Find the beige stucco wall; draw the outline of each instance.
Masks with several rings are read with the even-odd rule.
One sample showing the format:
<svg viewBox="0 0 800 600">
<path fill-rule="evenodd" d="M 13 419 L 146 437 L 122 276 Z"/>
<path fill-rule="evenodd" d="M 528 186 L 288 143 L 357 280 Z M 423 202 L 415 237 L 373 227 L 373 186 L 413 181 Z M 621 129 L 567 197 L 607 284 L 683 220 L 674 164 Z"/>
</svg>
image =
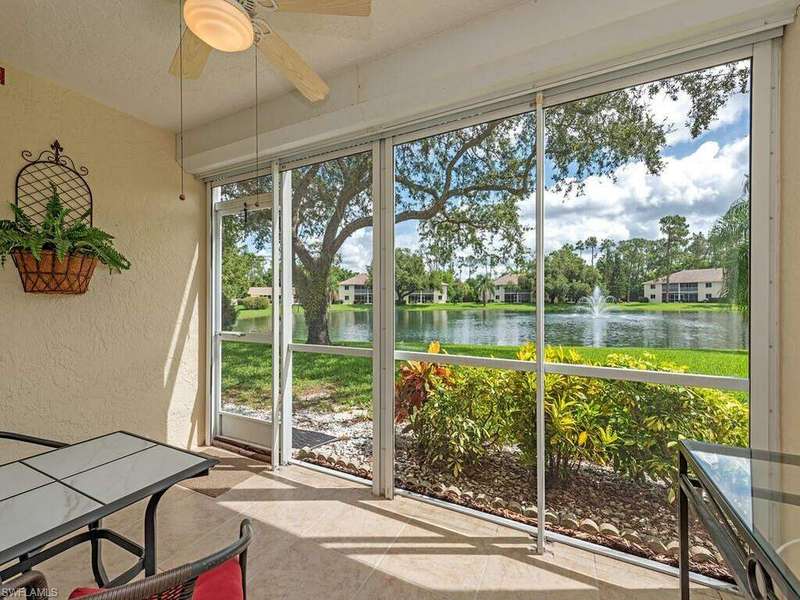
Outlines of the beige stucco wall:
<svg viewBox="0 0 800 600">
<path fill-rule="evenodd" d="M 117 237 L 117 247 L 134 263 L 131 271 L 113 275 L 98 267 L 87 295 L 71 297 L 24 294 L 13 262 L 0 271 L 0 430 L 16 430 L 70 441 L 108 431 L 125 429 L 183 446 L 198 442 L 204 430 L 206 235 L 204 186 L 189 176 L 186 180 L 186 202 L 179 201 L 179 168 L 174 161 L 174 134 L 160 130 L 56 85 L 6 66 L 6 85 L 0 88 L 0 204 L 0 219 L 11 215 L 6 203 L 14 201 L 14 176 L 23 163 L 20 153 L 24 148 L 38 153 L 58 137 L 66 153 L 89 168 L 88 182 L 94 193 L 94 223 Z"/>
<path fill-rule="evenodd" d="M 782 62 L 781 93 L 781 263 L 780 292 L 781 314 L 780 320 L 781 346 L 781 413 L 782 445 L 787 452 L 800 453 L 800 359 L 800 26 L 796 23 L 786 29 L 783 45 Z"/>
</svg>

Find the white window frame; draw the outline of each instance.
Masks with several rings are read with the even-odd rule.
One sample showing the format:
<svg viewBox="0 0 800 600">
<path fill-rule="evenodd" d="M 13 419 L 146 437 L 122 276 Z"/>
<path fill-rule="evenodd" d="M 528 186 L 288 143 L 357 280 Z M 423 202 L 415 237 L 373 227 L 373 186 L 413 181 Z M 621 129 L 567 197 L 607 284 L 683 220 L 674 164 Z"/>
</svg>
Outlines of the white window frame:
<svg viewBox="0 0 800 600">
<path fill-rule="evenodd" d="M 280 406 L 282 427 L 280 464 L 290 463 L 291 409 L 291 353 L 308 352 L 373 358 L 373 407 L 375 416 L 373 442 L 373 493 L 389 498 L 396 494 L 418 496 L 394 487 L 394 364 L 396 360 L 434 360 L 440 363 L 539 372 L 550 373 L 661 384 L 712 388 L 750 393 L 751 447 L 779 449 L 778 300 L 776 281 L 779 270 L 778 108 L 779 104 L 780 30 L 769 30 L 753 36 L 659 58 L 593 77 L 588 76 L 514 99 L 475 107 L 460 115 L 456 113 L 363 136 L 357 145 L 337 147 L 315 155 L 312 145 L 302 154 L 273 159 L 273 173 L 372 149 L 373 162 L 373 262 L 376 285 L 373 290 L 373 347 L 369 349 L 291 343 L 291 298 L 282 305 L 280 356 L 281 378 Z M 742 59 L 752 60 L 751 105 L 751 283 L 750 361 L 749 378 L 630 370 L 626 369 L 400 351 L 394 350 L 394 147 L 399 144 L 494 119 L 537 110 L 537 126 L 547 107 L 597 94 Z M 671 567 L 549 532 L 538 536 L 537 550 L 542 551 L 544 539 L 555 539 L 674 575 Z M 537 185 L 536 203 L 537 229 L 537 312 L 543 320 L 543 253 L 541 249 L 547 221 Z M 213 437 L 219 374 L 215 372 L 215 344 L 209 344 L 208 441 Z M 441 501 L 422 499 L 533 533 L 542 533 L 529 527 Z M 219 242 L 213 225 L 209 232 L 210 297 L 216 293 L 215 246 Z M 282 243 L 291 248 L 290 232 L 282 230 L 290 224 L 291 193 L 281 195 Z M 291 289 L 291 252 L 281 258 L 281 284 Z M 543 427 L 543 390 L 537 394 L 537 419 Z M 219 311 L 210 303 L 209 325 L 214 332 Z M 537 160 L 537 182 L 544 181 L 544 159 Z M 536 132 L 539 151 L 544 152 L 544 133 Z M 213 189 L 221 180 L 209 183 L 209 202 L 214 202 Z M 253 177 L 251 173 L 235 177 L 235 181 Z M 543 511 L 544 493 L 540 493 L 540 515 Z"/>
</svg>

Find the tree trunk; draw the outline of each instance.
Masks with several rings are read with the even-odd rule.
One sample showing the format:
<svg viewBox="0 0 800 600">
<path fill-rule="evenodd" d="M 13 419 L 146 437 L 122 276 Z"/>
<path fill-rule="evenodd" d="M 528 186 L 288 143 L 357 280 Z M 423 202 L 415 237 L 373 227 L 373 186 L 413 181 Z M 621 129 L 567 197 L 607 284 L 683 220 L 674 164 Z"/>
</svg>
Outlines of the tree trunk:
<svg viewBox="0 0 800 600">
<path fill-rule="evenodd" d="M 309 269 L 304 273 L 294 270 L 294 276 L 300 303 L 304 310 L 306 324 L 308 331 L 306 343 L 318 345 L 331 345 L 328 327 L 328 316 L 327 311 L 329 303 L 328 284 L 330 265 L 323 265 L 317 264 L 313 269 Z"/>
<path fill-rule="evenodd" d="M 305 317 L 308 330 L 307 339 L 306 343 L 318 345 L 331 345 L 331 342 L 328 329 L 328 321 L 327 308 L 328 306 L 327 299 L 323 302 L 313 302 L 310 306 L 304 303 L 303 306 L 305 313 Z"/>
<path fill-rule="evenodd" d="M 670 301 L 670 288 L 671 262 L 671 242 L 668 236 L 667 240 L 666 249 L 667 275 L 666 273 L 666 302 L 669 303 Z"/>
</svg>

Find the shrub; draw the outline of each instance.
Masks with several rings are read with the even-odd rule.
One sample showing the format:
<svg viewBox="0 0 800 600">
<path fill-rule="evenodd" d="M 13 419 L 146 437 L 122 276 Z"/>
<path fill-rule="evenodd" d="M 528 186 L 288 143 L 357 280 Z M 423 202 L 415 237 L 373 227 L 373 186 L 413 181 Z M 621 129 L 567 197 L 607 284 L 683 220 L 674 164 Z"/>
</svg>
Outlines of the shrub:
<svg viewBox="0 0 800 600">
<path fill-rule="evenodd" d="M 267 309 L 271 307 L 271 300 L 266 297 L 262 297 L 246 297 L 239 300 L 238 304 L 245 309 L 252 310 L 262 310 Z"/>
<path fill-rule="evenodd" d="M 395 421 L 399 423 L 407 420 L 414 411 L 422 407 L 432 389 L 437 385 L 451 385 L 451 370 L 446 366 L 435 363 L 418 361 L 408 361 L 400 367 L 397 379 L 395 383 Z M 434 340 L 429 346 L 426 352 L 438 354 L 441 350 L 439 342 Z"/>
<path fill-rule="evenodd" d="M 737 446 L 746 446 L 748 441 L 748 408 L 733 395 L 719 390 L 691 388 L 678 385 L 664 385 L 614 380 L 605 382 L 603 400 L 611 410 L 610 424 L 621 440 L 610 450 L 615 471 L 639 481 L 647 478 L 665 481 L 675 481 L 677 473 L 677 444 L 680 439 L 688 438 Z M 660 371 L 685 371 L 685 368 L 668 362 L 658 362 L 653 355 L 645 354 L 640 359 L 623 354 L 612 354 L 607 357 L 606 366 L 621 368 Z"/>
<path fill-rule="evenodd" d="M 445 469 L 457 477 L 500 443 L 504 428 L 504 419 L 496 398 L 506 392 L 506 374 L 497 370 L 474 368 L 461 368 L 453 371 L 450 379 L 432 378 L 433 386 L 420 406 L 412 408 L 409 417 L 409 430 L 413 433 L 415 450 L 421 462 L 430 466 Z"/>
<path fill-rule="evenodd" d="M 222 296 L 221 310 L 222 314 L 222 325 L 224 330 L 231 330 L 235 325 L 237 320 L 236 309 L 230 299 L 224 294 Z"/>
<path fill-rule="evenodd" d="M 585 463 L 611 466 L 615 471 L 638 482 L 648 479 L 674 483 L 676 473 L 676 447 L 679 439 L 688 438 L 743 447 L 748 444 L 748 408 L 733 394 L 717 390 L 552 374 L 546 375 L 544 404 L 547 477 L 555 481 L 563 480 Z M 401 367 L 396 387 L 398 421 L 406 419 L 420 460 L 458 475 L 492 450 L 504 444 L 516 444 L 520 449 L 522 461 L 532 467 L 536 465 L 536 373 L 467 367 L 447 367 L 434 363 L 409 362 Z M 686 367 L 660 361 L 646 353 L 640 358 L 617 352 L 597 366 L 657 371 L 682 372 Z M 545 361 L 563 364 L 593 364 L 573 350 L 548 346 Z M 535 362 L 535 347 L 529 343 L 518 350 L 517 359 Z M 440 352 L 438 342 L 428 351 Z"/>
<path fill-rule="evenodd" d="M 617 441 L 616 435 L 608 425 L 609 409 L 600 402 L 600 384 L 593 379 L 555 374 L 548 374 L 545 379 L 544 411 L 545 415 L 545 461 L 548 477 L 556 481 L 562 480 L 586 461 L 604 465 L 609 459 L 609 450 Z M 509 378 L 509 392 L 506 396 L 505 411 L 510 435 L 519 445 L 523 461 L 531 466 L 536 464 L 537 433 L 536 422 L 536 374 L 529 372 L 514 372 Z M 548 347 L 545 352 L 546 361 L 580 365 L 583 361 L 576 351 Z M 528 344 L 521 348 L 517 356 L 518 360 L 536 361 L 534 345 Z"/>
</svg>

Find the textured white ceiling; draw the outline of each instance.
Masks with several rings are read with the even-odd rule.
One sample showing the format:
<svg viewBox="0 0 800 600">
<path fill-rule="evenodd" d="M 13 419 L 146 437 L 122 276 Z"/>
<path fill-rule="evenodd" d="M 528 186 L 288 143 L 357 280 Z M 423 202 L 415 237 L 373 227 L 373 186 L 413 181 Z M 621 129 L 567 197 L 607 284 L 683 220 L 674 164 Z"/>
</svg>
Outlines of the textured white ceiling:
<svg viewBox="0 0 800 600">
<path fill-rule="evenodd" d="M 178 81 L 166 72 L 178 41 L 178 0 L 2 0 L 0 7 L 0 66 L 6 64 L 48 79 L 162 128 L 178 129 Z M 367 18 L 290 14 L 272 14 L 269 22 L 323 77 L 354 64 L 366 62 L 440 32 L 457 27 L 495 11 L 537 0 L 373 0 L 373 15 Z M 188 128 L 240 111 L 254 103 L 254 52 L 250 51 L 236 54 L 213 52 L 201 80 L 184 82 L 184 124 Z M 260 101 L 289 91 L 292 85 L 276 74 L 260 56 L 259 91 Z"/>
</svg>

